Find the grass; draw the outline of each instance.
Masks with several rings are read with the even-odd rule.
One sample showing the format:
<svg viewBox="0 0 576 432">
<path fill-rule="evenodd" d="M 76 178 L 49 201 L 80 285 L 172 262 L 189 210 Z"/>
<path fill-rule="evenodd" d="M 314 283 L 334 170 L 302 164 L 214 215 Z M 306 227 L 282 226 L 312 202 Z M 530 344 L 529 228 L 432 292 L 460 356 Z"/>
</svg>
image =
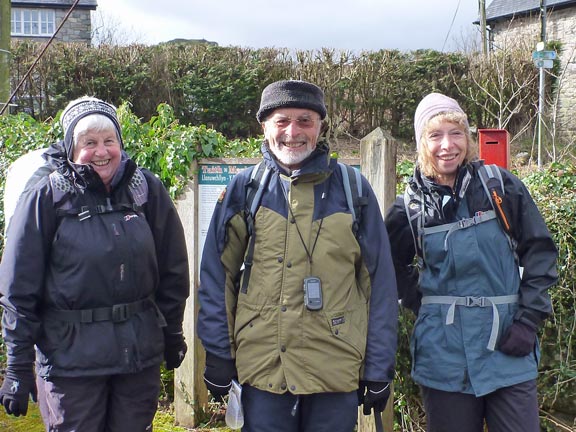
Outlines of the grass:
<svg viewBox="0 0 576 432">
<path fill-rule="evenodd" d="M 30 402 L 27 416 L 16 417 L 7 415 L 2 407 L 0 407 L 0 431 L 5 432 L 44 432 L 45 429 L 41 417 L 37 403 Z M 185 428 L 174 425 L 174 416 L 168 411 L 158 410 L 153 423 L 153 430 L 156 432 L 188 432 L 192 430 Z M 206 431 L 217 432 L 231 431 L 226 428 L 214 428 L 212 429 L 192 429 L 196 432 Z"/>
<path fill-rule="evenodd" d="M 27 415 L 18 417 L 10 416 L 6 414 L 4 409 L 0 406 L 0 430 L 4 432 L 42 432 L 45 430 L 38 407 L 37 403 L 30 403 L 29 406 Z"/>
</svg>

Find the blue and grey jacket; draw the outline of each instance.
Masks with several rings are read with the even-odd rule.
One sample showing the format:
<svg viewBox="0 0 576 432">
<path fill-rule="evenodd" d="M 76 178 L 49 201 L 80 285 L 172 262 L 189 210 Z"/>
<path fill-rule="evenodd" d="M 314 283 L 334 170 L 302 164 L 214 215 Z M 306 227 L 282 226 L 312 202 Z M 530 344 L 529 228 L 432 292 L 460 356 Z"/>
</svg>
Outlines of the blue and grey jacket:
<svg viewBox="0 0 576 432">
<path fill-rule="evenodd" d="M 413 377 L 418 384 L 445 391 L 469 393 L 481 396 L 498 389 L 536 378 L 539 353 L 537 345 L 533 353 L 524 357 L 508 356 L 497 349 L 499 339 L 513 320 L 522 320 L 536 329 L 551 312 L 551 301 L 547 291 L 557 280 L 556 264 L 557 250 L 543 219 L 524 184 L 509 172 L 501 169 L 505 189 L 503 206 L 511 228 L 511 235 L 517 244 L 513 250 L 478 176 L 479 161 L 460 168 L 454 189 L 437 184 L 421 175 L 417 168 L 408 186 L 410 196 L 414 196 L 406 208 L 404 196 L 400 196 L 388 212 L 386 219 L 398 281 L 399 296 L 403 305 L 415 311 L 418 315 L 411 341 Z M 425 221 L 420 230 L 422 248 L 420 269 L 413 266 L 416 250 L 407 214 L 407 208 L 413 223 L 417 219 L 414 214 L 424 209 Z"/>
<path fill-rule="evenodd" d="M 393 380 L 398 308 L 395 278 L 387 234 L 376 198 L 367 180 L 362 178 L 364 195 L 368 204 L 363 207 L 358 232 L 354 234 L 352 217 L 346 199 L 341 172 L 335 160 L 329 157 L 327 146 L 320 145 L 301 167 L 289 175 L 281 169 L 264 144 L 262 149 L 265 163 L 273 170 L 255 217 L 255 241 L 252 270 L 246 292 L 241 292 L 242 268 L 249 239 L 246 222 L 246 191 L 252 167 L 235 176 L 216 206 L 205 243 L 201 266 L 199 295 L 200 309 L 196 330 L 206 350 L 217 357 L 235 360 L 240 382 L 274 393 L 310 394 L 314 393 L 352 391 L 358 387 L 359 380 L 388 381 Z M 303 280 L 312 275 L 322 281 L 323 309 L 315 311 L 306 309 L 304 302 Z"/>
</svg>

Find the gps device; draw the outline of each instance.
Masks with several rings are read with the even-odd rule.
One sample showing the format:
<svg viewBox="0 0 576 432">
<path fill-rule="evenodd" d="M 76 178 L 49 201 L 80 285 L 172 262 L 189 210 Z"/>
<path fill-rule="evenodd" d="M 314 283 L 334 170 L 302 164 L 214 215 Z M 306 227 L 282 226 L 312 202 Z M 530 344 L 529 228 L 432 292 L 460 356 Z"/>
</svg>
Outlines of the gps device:
<svg viewBox="0 0 576 432">
<path fill-rule="evenodd" d="M 308 277 L 304 279 L 304 303 L 307 309 L 313 311 L 320 310 L 323 306 L 322 293 L 321 280 L 316 277 Z"/>
</svg>

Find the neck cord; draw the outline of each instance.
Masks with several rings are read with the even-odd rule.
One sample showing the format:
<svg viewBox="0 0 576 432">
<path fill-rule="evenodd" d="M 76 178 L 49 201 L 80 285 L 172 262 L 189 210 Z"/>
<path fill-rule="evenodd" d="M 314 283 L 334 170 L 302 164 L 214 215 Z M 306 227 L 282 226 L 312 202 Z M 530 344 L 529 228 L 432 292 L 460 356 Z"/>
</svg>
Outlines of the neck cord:
<svg viewBox="0 0 576 432">
<path fill-rule="evenodd" d="M 286 200 L 289 211 L 296 228 L 298 235 L 303 246 L 307 256 L 310 264 L 312 264 L 312 255 L 316 246 L 317 242 L 323 222 L 324 217 L 321 218 L 314 242 L 310 252 L 307 247 L 297 223 L 296 219 L 289 201 L 287 192 L 281 178 L 279 174 L 279 180 L 282 191 Z M 325 189 L 322 195 L 322 199 L 325 199 L 326 195 Z M 324 190 L 326 187 L 326 181 L 324 184 Z"/>
</svg>

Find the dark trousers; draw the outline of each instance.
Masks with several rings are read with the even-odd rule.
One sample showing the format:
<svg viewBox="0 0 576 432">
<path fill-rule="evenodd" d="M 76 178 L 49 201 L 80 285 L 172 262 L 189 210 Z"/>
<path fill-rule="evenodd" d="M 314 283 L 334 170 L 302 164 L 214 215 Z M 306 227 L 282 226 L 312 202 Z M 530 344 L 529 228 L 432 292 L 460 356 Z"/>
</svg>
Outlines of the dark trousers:
<svg viewBox="0 0 576 432">
<path fill-rule="evenodd" d="M 426 415 L 428 432 L 484 432 L 484 421 L 489 432 L 540 432 L 538 409 L 538 403 L 535 379 L 523 383 L 499 389 L 487 395 L 478 398 L 470 394 L 446 392 L 425 387 L 422 387 L 422 391 Z"/>
<path fill-rule="evenodd" d="M 160 386 L 160 365 L 145 369 L 139 373 L 91 377 L 67 378 L 57 377 L 45 378 L 37 377 L 38 401 L 42 417 L 47 431 L 52 432 L 143 432 L 152 430 L 152 422 L 157 409 Z"/>
<path fill-rule="evenodd" d="M 353 432 L 357 419 L 358 399 L 356 391 L 345 393 L 323 393 L 297 396 L 290 393 L 275 394 L 244 385 L 242 392 L 242 401 L 244 413 L 244 425 L 241 432 Z"/>
</svg>

